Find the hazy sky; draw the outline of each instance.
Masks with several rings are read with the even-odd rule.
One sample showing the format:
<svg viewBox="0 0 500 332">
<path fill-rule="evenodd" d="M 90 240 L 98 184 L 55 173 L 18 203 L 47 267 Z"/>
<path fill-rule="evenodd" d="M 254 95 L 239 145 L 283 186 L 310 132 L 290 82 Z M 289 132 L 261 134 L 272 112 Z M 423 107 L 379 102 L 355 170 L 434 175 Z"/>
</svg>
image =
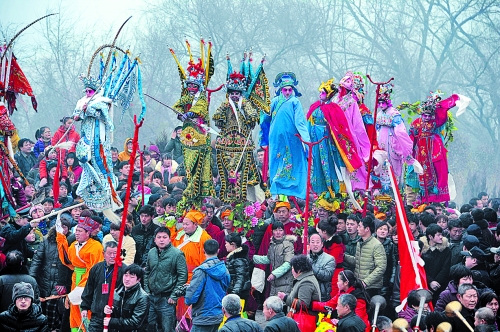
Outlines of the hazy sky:
<svg viewBox="0 0 500 332">
<path fill-rule="evenodd" d="M 6 26 L 17 31 L 34 20 L 49 13 L 60 12 L 64 13 L 64 18 L 70 18 L 75 20 L 75 29 L 85 31 L 86 27 L 99 25 L 107 21 L 106 28 L 118 28 L 123 21 L 130 16 L 134 15 L 133 20 L 128 23 L 128 25 L 136 25 L 140 17 L 139 12 L 146 6 L 146 2 L 142 0 L 0 0 L 0 7 L 2 12 L 1 25 Z M 39 31 L 36 27 L 28 29 L 18 43 L 27 43 L 36 39 Z"/>
</svg>

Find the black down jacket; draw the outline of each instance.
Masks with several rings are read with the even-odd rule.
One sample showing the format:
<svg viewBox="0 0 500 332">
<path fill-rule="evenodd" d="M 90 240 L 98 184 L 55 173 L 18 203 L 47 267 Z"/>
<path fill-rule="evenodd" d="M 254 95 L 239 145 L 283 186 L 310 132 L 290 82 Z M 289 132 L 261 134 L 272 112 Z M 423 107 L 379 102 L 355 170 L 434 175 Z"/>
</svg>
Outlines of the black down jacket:
<svg viewBox="0 0 500 332">
<path fill-rule="evenodd" d="M 237 294 L 242 299 L 247 299 L 251 288 L 251 275 L 250 277 L 251 264 L 248 258 L 248 253 L 249 249 L 247 245 L 243 244 L 242 246 L 233 251 L 227 255 L 226 262 L 226 266 L 230 274 L 230 284 L 228 288 L 228 294 Z"/>
</svg>

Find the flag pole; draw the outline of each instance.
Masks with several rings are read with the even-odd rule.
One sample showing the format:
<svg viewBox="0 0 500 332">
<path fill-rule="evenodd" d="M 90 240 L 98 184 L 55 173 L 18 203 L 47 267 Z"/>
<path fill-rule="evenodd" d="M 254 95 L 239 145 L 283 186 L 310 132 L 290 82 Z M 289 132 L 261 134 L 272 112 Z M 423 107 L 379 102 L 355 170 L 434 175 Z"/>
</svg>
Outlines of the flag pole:
<svg viewBox="0 0 500 332">
<path fill-rule="evenodd" d="M 121 253 L 122 243 L 126 225 L 127 216 L 130 197 L 131 190 L 127 190 L 125 195 L 124 206 L 120 228 L 120 232 L 118 244 L 117 249 L 117 254 L 115 263 L 115 267 L 113 271 L 109 294 L 108 305 L 111 309 L 113 305 L 114 293 L 118 276 L 118 271 L 122 264 Z M 135 158 L 138 148 L 138 141 L 139 129 L 142 125 L 144 121 L 144 117 L 138 124 L 137 119 L 137 115 L 134 115 L 134 124 L 135 128 L 134 133 L 132 150 L 129 162 L 131 169 L 133 169 Z M 132 188 L 132 182 L 133 172 L 130 172 L 127 181 L 127 188 Z M 105 325 L 103 331 L 106 332 L 108 331 L 108 327 L 109 326 Z M 112 315 L 106 314 L 107 319 Z"/>
</svg>

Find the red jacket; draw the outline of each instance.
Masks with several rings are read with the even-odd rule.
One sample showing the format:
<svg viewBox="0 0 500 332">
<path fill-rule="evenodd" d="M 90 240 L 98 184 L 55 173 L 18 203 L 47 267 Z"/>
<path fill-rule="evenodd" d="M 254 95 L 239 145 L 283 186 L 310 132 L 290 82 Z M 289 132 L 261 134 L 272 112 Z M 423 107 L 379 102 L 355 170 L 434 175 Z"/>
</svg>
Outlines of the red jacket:
<svg viewBox="0 0 500 332">
<path fill-rule="evenodd" d="M 76 152 L 76 144 L 80 139 L 80 135 L 76 132 L 74 128 L 73 128 L 68 131 L 68 132 L 66 136 L 62 139 L 60 143 L 70 141 L 75 143 L 69 150 L 69 151 L 63 153 L 63 157 L 65 157 L 66 153 L 69 152 Z M 60 126 L 56 132 L 54 134 L 51 141 L 51 145 L 53 146 L 57 144 L 66 131 L 67 130 L 63 127 L 65 126 Z"/>
<path fill-rule="evenodd" d="M 45 158 L 40 161 L 39 168 L 40 179 L 47 178 L 48 180 L 47 163 L 47 159 Z M 63 162 L 61 169 L 61 178 L 67 179 L 66 178 L 68 177 L 67 170 L 67 169 Z M 57 160 L 54 160 L 54 162 L 57 162 Z"/>
<path fill-rule="evenodd" d="M 312 301 L 312 310 L 317 311 L 326 312 L 325 306 L 329 306 L 335 310 L 337 306 L 338 299 L 340 295 L 348 293 L 354 295 L 357 300 L 355 311 L 356 315 L 360 317 L 363 321 L 367 327 L 367 331 L 371 330 L 370 324 L 368 319 L 367 308 L 367 301 L 364 297 L 362 291 L 351 286 L 347 291 L 343 292 L 344 291 L 339 291 L 339 293 L 327 302 Z"/>
</svg>

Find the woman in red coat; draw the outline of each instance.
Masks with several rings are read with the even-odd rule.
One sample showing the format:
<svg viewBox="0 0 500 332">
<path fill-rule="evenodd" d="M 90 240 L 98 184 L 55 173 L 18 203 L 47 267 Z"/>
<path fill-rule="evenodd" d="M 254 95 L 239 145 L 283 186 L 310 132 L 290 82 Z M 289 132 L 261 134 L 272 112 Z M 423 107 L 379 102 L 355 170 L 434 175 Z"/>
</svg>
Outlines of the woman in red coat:
<svg viewBox="0 0 500 332">
<path fill-rule="evenodd" d="M 343 270 L 338 275 L 337 286 L 339 290 L 338 294 L 330 300 L 326 302 L 320 302 L 312 301 L 312 310 L 326 312 L 325 306 L 327 306 L 335 309 L 340 295 L 348 293 L 354 295 L 357 300 L 355 311 L 355 314 L 361 318 L 367 327 L 366 331 L 370 331 L 371 329 L 368 317 L 367 309 L 368 305 L 368 297 L 360 281 L 355 276 L 353 272 L 348 270 Z"/>
<path fill-rule="evenodd" d="M 66 142 L 70 141 L 74 143 L 72 147 L 68 150 L 62 150 L 62 160 L 66 160 L 66 154 L 69 152 L 76 152 L 76 144 L 80 139 L 80 135 L 76 132 L 73 118 L 68 116 L 66 116 L 61 119 L 62 124 L 54 134 L 51 141 L 51 145 L 54 146 L 59 143 Z M 68 131 L 66 135 L 64 134 Z"/>
</svg>

